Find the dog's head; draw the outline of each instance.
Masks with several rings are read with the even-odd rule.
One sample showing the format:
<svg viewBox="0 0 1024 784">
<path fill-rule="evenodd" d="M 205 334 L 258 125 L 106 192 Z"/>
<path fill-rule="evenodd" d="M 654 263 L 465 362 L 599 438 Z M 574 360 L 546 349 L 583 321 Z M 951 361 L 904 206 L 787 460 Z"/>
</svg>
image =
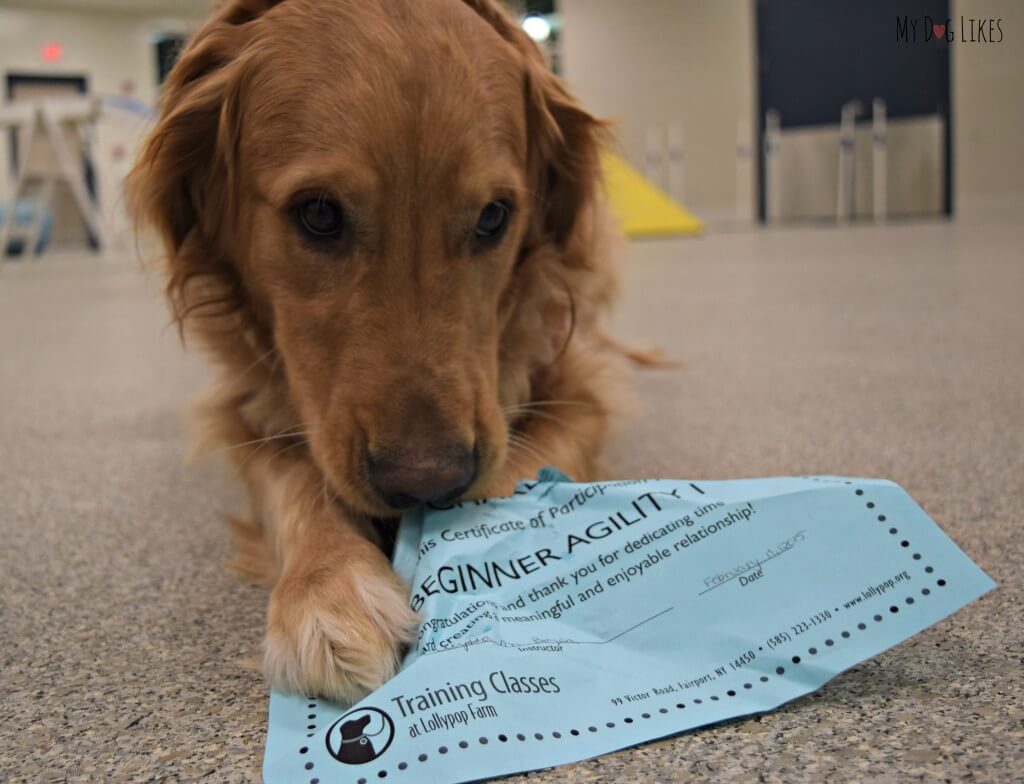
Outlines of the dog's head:
<svg viewBox="0 0 1024 784">
<path fill-rule="evenodd" d="M 361 718 L 345 722 L 340 726 L 342 740 L 353 740 L 359 738 L 364 735 L 366 726 L 371 722 L 371 715 L 367 714 Z"/>
<path fill-rule="evenodd" d="M 380 514 L 421 501 L 450 499 L 493 480 L 505 459 L 509 437 L 502 407 L 503 340 L 533 258 L 554 258 L 562 262 L 597 180 L 599 122 L 580 109 L 545 65 L 534 43 L 490 0 L 229 0 L 198 33 L 167 80 L 160 116 L 131 178 L 131 190 L 139 215 L 160 229 L 168 249 L 169 296 L 176 316 L 224 355 L 243 345 L 276 352 L 294 415 L 308 433 L 312 453 L 336 491 L 364 512 Z M 535 336 L 538 344 L 555 344 L 566 335 L 560 333 Z"/>
</svg>

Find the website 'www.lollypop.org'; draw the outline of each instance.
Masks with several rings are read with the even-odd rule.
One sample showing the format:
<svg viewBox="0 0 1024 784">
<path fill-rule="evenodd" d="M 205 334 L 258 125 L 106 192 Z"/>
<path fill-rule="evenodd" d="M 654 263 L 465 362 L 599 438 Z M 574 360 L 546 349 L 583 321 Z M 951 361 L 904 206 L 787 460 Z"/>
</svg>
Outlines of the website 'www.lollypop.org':
<svg viewBox="0 0 1024 784">
<path fill-rule="evenodd" d="M 879 596 L 894 588 L 898 583 L 909 580 L 911 575 L 905 570 L 878 584 L 872 584 L 864 590 L 857 596 L 848 601 L 844 602 L 844 609 L 850 609 L 858 605 L 862 602 L 870 599 L 875 596 Z"/>
</svg>

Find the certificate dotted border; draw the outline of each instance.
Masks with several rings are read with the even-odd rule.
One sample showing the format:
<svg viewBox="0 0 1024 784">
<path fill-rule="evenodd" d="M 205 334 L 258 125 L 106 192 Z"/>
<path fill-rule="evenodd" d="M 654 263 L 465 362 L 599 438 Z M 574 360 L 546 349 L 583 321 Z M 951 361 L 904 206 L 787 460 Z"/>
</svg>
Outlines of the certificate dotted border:
<svg viewBox="0 0 1024 784">
<path fill-rule="evenodd" d="M 308 715 L 307 738 L 315 737 L 317 698 L 308 696 L 308 707 L 312 712 Z M 525 742 L 531 738 L 522 732 L 511 735 L 500 733 L 493 737 L 498 743 L 508 743 L 512 741 Z M 876 503 L 866 498 L 864 507 L 876 516 L 876 521 L 881 524 L 888 522 L 887 516 L 878 510 Z M 601 729 L 595 725 L 589 725 L 582 729 L 572 728 L 567 733 L 571 737 L 597 733 Z M 755 685 L 748 681 L 735 689 L 731 688 L 725 691 L 725 697 L 735 697 L 741 690 L 751 690 Z M 850 480 L 831 480 L 818 477 L 802 477 L 813 481 L 854 485 Z M 909 551 L 911 544 L 906 538 L 895 540 L 901 548 Z M 389 770 L 383 767 L 376 774 L 376 778 L 382 780 L 388 778 Z M 305 758 L 310 748 L 304 745 L 297 750 L 301 760 Z M 551 739 L 559 740 L 565 737 L 561 731 L 554 731 L 548 734 Z M 627 716 L 621 720 L 623 725 L 630 725 L 637 721 L 637 717 Z M 314 769 L 313 761 L 304 761 L 305 776 Z M 407 761 L 399 761 L 395 767 L 399 772 L 409 768 Z M 447 745 L 437 747 L 437 754 L 446 755 L 451 751 Z M 775 668 L 776 676 L 783 676 L 787 670 L 782 664 Z M 487 745 L 492 738 L 481 736 L 476 740 L 479 745 Z M 463 739 L 457 745 L 459 749 L 468 749 L 471 741 Z M 816 646 L 810 646 L 807 650 L 807 655 L 814 656 L 820 651 Z M 909 595 L 903 599 L 907 606 L 915 605 L 916 599 Z M 420 753 L 415 760 L 422 763 L 429 759 L 428 753 Z M 887 532 L 894 537 L 900 535 L 897 527 L 891 525 Z M 534 732 L 531 737 L 536 741 L 544 741 L 544 733 Z M 877 624 L 884 620 L 883 614 L 875 613 L 871 619 Z M 652 718 L 652 712 L 642 712 L 638 718 L 643 721 Z M 926 598 L 932 593 L 930 587 L 923 587 L 919 593 Z M 795 666 L 802 662 L 801 655 L 793 655 L 790 660 Z M 897 614 L 900 609 L 898 602 L 889 607 L 890 614 Z M 863 632 L 868 626 L 862 620 L 856 624 L 856 629 Z M 939 578 L 934 581 L 937 587 L 946 587 L 946 579 Z M 722 698 L 717 694 L 709 694 L 706 698 L 715 703 Z M 837 643 L 831 638 L 825 638 L 824 647 L 832 647 Z M 614 729 L 617 725 L 614 721 L 604 722 L 604 729 Z M 923 560 L 920 552 L 913 552 L 911 558 L 915 562 Z M 840 634 L 841 639 L 851 638 L 851 631 L 844 629 Z M 673 707 L 678 710 L 686 709 L 686 702 L 676 702 Z M 935 569 L 930 565 L 926 565 L 923 570 L 925 574 L 932 575 Z M 855 488 L 855 495 L 863 498 L 866 494 L 863 488 Z M 661 714 L 668 714 L 672 708 L 663 706 L 656 710 Z M 695 705 L 703 705 L 704 699 L 694 697 L 690 702 Z M 357 779 L 356 784 L 368 784 L 369 779 L 365 776 Z M 761 675 L 758 680 L 764 684 L 770 681 L 769 675 Z M 314 776 L 308 780 L 309 784 L 320 784 L 320 779 Z"/>
<path fill-rule="evenodd" d="M 315 736 L 317 727 L 316 723 L 317 717 L 316 711 L 317 707 L 316 697 L 307 697 L 308 702 L 307 706 L 312 712 L 306 716 L 310 723 L 306 727 L 307 731 L 306 738 L 312 738 Z M 308 754 L 309 748 L 306 744 L 297 749 L 301 758 Z M 304 769 L 307 773 L 315 768 L 313 761 L 304 761 Z M 314 776 L 309 780 L 309 784 L 320 784 L 320 779 Z"/>
</svg>

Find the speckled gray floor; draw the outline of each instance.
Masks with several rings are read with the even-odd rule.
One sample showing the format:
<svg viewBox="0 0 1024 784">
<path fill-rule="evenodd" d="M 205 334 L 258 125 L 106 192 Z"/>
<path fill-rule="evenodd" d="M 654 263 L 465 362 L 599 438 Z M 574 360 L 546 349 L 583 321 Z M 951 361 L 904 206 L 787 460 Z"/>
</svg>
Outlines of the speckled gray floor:
<svg viewBox="0 0 1024 784">
<path fill-rule="evenodd" d="M 842 676 L 818 693 L 761 718 L 735 722 L 530 777 L 537 781 L 1024 781 L 1024 624 L 1022 620 L 1024 545 L 1024 230 L 1012 222 L 789 230 L 632 245 L 619 333 L 631 339 L 662 344 L 689 363 L 685 370 L 644 372 L 637 376 L 637 411 L 623 424 L 607 455 L 615 474 L 720 478 L 776 474 L 832 473 L 888 477 L 901 483 L 1000 585 L 998 590 L 933 629 Z M 223 571 L 229 540 L 212 510 L 231 507 L 233 495 L 217 477 L 183 467 L 177 410 L 204 377 L 198 361 L 184 358 L 151 285 L 130 264 L 55 261 L 0 270 L 0 781 L 258 781 L 265 730 L 267 693 L 259 675 L 244 666 L 259 644 L 265 594 Z"/>
</svg>

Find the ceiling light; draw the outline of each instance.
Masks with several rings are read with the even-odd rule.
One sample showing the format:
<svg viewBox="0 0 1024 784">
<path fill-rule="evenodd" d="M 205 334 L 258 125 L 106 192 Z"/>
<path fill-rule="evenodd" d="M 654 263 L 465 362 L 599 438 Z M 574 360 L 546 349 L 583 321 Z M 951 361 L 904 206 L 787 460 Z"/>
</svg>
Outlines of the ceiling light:
<svg viewBox="0 0 1024 784">
<path fill-rule="evenodd" d="M 550 37 L 551 31 L 551 25 L 543 16 L 535 15 L 531 15 L 522 20 L 522 26 L 525 31 L 534 41 L 541 42 L 545 41 Z"/>
</svg>

